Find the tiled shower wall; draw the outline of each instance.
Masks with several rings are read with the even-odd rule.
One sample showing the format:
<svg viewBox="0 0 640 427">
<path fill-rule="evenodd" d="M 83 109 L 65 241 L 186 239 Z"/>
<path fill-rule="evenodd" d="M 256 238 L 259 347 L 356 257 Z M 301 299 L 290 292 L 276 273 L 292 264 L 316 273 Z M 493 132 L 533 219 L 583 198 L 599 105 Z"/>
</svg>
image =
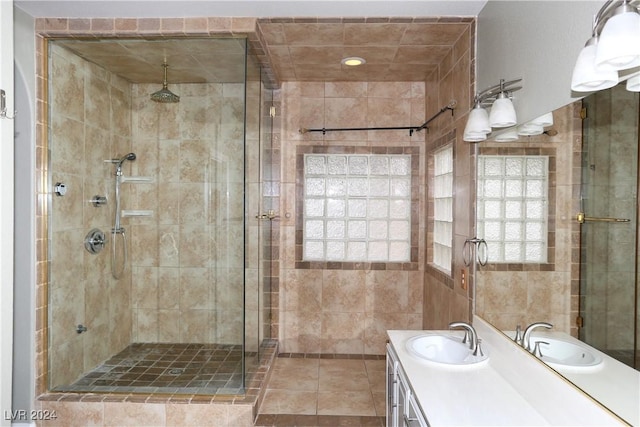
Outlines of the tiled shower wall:
<svg viewBox="0 0 640 427">
<path fill-rule="evenodd" d="M 465 239 L 472 237 L 473 223 L 475 168 L 475 145 L 462 141 L 462 136 L 475 88 L 475 21 L 468 20 L 469 28 L 458 40 L 449 54 L 433 73 L 426 78 L 426 117 L 432 117 L 439 109 L 455 100 L 457 104 L 453 113 L 447 112 L 433 122 L 426 137 L 427 171 L 432 170 L 432 153 L 451 143 L 453 147 L 454 163 L 453 167 L 454 181 L 453 222 L 453 254 L 451 274 L 447 274 L 432 265 L 428 248 L 425 272 L 424 319 L 423 328 L 428 329 L 446 329 L 449 322 L 461 320 L 470 320 L 471 305 L 472 303 L 470 290 L 473 283 L 469 270 L 464 265 L 461 254 Z M 435 211 L 430 197 L 425 214 L 427 218 L 427 227 L 426 244 L 431 245 L 433 241 L 433 232 L 432 225 Z M 461 274 L 464 270 L 466 278 L 466 288 L 462 286 Z M 433 194 L 433 190 L 429 188 L 429 194 Z M 428 179 L 428 186 L 432 183 Z"/>
<path fill-rule="evenodd" d="M 285 82 L 282 88 L 283 117 L 282 132 L 282 191 L 280 241 L 281 253 L 280 302 L 280 352 L 301 353 L 384 354 L 387 329 L 422 329 L 423 267 L 424 246 L 419 247 L 417 269 L 404 271 L 402 266 L 389 270 L 385 264 L 352 266 L 353 269 L 313 268 L 296 268 L 296 233 L 302 233 L 296 226 L 296 198 L 302 196 L 296 193 L 296 156 L 298 147 L 324 147 L 329 146 L 352 147 L 363 152 L 390 147 L 420 147 L 420 160 L 416 166 L 418 211 L 411 214 L 419 216 L 417 229 L 411 231 L 424 236 L 425 182 L 424 133 L 415 133 L 411 138 L 408 131 L 373 131 L 355 132 L 299 133 L 300 128 L 386 126 L 404 126 L 423 123 L 425 115 L 424 83 L 394 82 L 313 83 Z"/>
<path fill-rule="evenodd" d="M 123 191 L 133 194 L 132 205 L 122 209 L 152 210 L 152 217 L 132 218 L 128 220 L 131 243 L 132 295 L 133 323 L 132 336 L 133 342 L 161 342 L 242 343 L 243 298 L 244 166 L 243 150 L 244 116 L 244 83 L 227 84 L 174 84 L 170 89 L 181 96 L 180 103 L 168 104 L 153 103 L 148 95 L 158 89 L 158 85 L 138 84 L 133 86 L 133 126 L 132 150 L 139 156 L 132 166 L 132 175 L 151 178 L 151 184 L 123 184 Z"/>
<path fill-rule="evenodd" d="M 112 225 L 113 206 L 94 207 L 89 200 L 97 195 L 113 197 L 113 165 L 104 163 L 104 159 L 110 159 L 128 152 L 131 142 L 130 110 L 131 90 L 128 82 L 80 58 L 64 49 L 52 45 L 51 68 L 51 81 L 55 82 L 51 95 L 51 122 L 50 126 L 52 183 L 60 182 L 67 185 L 68 190 L 65 196 L 52 196 L 51 226 L 52 230 L 50 283 L 49 344 L 51 385 L 68 384 L 82 373 L 119 351 L 130 342 L 131 328 L 130 289 L 130 276 L 126 275 L 116 282 L 111 276 L 108 245 L 96 256 L 84 250 L 83 241 L 87 232 L 93 228 L 99 228 L 108 235 Z M 87 332 L 78 335 L 75 327 L 80 324 L 87 326 Z"/>
</svg>

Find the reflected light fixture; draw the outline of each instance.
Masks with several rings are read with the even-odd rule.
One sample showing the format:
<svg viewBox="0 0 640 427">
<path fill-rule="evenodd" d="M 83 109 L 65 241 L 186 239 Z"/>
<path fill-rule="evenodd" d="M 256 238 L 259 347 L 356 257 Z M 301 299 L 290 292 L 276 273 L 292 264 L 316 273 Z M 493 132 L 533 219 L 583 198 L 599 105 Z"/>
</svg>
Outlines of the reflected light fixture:
<svg viewBox="0 0 640 427">
<path fill-rule="evenodd" d="M 551 126 L 554 124 L 553 113 L 549 112 L 532 120 L 530 123 L 537 126 L 546 127 Z"/>
<path fill-rule="evenodd" d="M 353 56 L 349 57 L 346 57 L 341 60 L 341 64 L 352 67 L 358 66 L 366 63 L 366 61 L 364 58 Z"/>
<path fill-rule="evenodd" d="M 627 80 L 626 84 L 626 88 L 628 91 L 635 92 L 640 92 L 640 73 L 636 73 L 638 74 L 633 75 Z"/>
<path fill-rule="evenodd" d="M 516 127 L 511 127 L 502 132 L 497 135 L 494 139 L 497 142 L 511 142 L 515 141 L 519 139 L 519 136 Z"/>
<path fill-rule="evenodd" d="M 511 93 L 521 89 L 521 86 L 512 86 L 523 79 L 518 79 L 507 81 L 501 78 L 500 83 L 484 90 L 476 95 L 474 99 L 474 107 L 469 114 L 463 136 L 463 140 L 469 142 L 478 142 L 486 140 L 493 128 L 504 128 L 514 126 L 517 122 L 516 113 L 511 98 Z M 486 107 L 491 107 L 490 113 L 487 113 Z"/>
<path fill-rule="evenodd" d="M 544 129 L 542 126 L 535 124 L 531 122 L 527 122 L 517 128 L 517 134 L 521 136 L 533 136 L 540 135 L 544 133 Z"/>
<path fill-rule="evenodd" d="M 640 66 L 640 10 L 628 0 L 608 0 L 601 8 L 596 15 L 592 26 L 592 36 L 587 42 L 577 58 L 572 77 L 571 90 L 578 92 L 591 92 L 611 88 L 626 78 L 618 73 L 619 72 Z"/>
</svg>

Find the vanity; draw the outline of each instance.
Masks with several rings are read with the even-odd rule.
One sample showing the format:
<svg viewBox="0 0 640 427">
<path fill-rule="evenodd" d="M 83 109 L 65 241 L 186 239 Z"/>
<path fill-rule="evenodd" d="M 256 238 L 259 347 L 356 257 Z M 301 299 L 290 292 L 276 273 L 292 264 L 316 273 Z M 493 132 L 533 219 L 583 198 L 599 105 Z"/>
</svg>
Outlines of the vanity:
<svg viewBox="0 0 640 427">
<path fill-rule="evenodd" d="M 388 331 L 387 358 L 387 426 L 493 425 L 560 425 L 591 426 L 640 424 L 640 373 L 594 350 L 598 357 L 605 357 L 596 366 L 571 368 L 562 375 L 551 369 L 500 331 L 476 316 L 473 323 L 477 337 L 482 340 L 481 351 L 475 356 L 459 358 L 455 353 L 465 334 L 463 330 L 431 331 Z M 593 383 L 597 383 L 598 374 L 604 371 L 609 375 L 617 371 L 621 382 L 612 387 L 601 387 L 600 396 L 589 396 L 574 385 L 571 375 L 588 378 Z M 617 403 L 616 414 L 608 408 L 614 399 Z M 439 351 L 429 353 L 431 347 L 437 347 Z M 545 348 L 542 344 L 541 349 L 544 358 Z M 536 332 L 532 337 L 543 336 Z M 602 395 L 609 395 L 609 401 Z"/>
</svg>

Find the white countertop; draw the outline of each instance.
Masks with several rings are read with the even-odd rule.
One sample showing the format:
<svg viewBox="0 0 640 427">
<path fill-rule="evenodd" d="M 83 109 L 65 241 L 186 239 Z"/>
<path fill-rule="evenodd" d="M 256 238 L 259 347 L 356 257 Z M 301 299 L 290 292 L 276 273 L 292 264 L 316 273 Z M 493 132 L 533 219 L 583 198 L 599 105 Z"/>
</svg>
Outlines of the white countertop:
<svg viewBox="0 0 640 427">
<path fill-rule="evenodd" d="M 633 426 L 640 426 L 640 371 L 634 369 L 600 351 L 593 347 L 587 346 L 593 351 L 601 356 L 603 360 L 601 364 L 592 368 L 583 369 L 565 368 L 555 368 L 560 374 L 582 390 L 604 405 Z M 585 344 L 565 333 L 553 331 L 549 332 L 535 332 L 532 336 L 546 336 L 559 338 L 581 345 Z"/>
<path fill-rule="evenodd" d="M 622 421 L 576 388 L 570 383 L 535 359 L 481 319 L 476 318 L 473 325 L 482 341 L 483 350 L 489 354 L 489 362 L 476 367 L 452 367 L 432 363 L 413 356 L 406 350 L 406 341 L 415 335 L 450 333 L 450 331 L 388 331 L 388 336 L 419 403 L 431 426 L 507 425 L 511 426 L 568 425 L 584 426 L 593 425 L 625 425 Z"/>
</svg>

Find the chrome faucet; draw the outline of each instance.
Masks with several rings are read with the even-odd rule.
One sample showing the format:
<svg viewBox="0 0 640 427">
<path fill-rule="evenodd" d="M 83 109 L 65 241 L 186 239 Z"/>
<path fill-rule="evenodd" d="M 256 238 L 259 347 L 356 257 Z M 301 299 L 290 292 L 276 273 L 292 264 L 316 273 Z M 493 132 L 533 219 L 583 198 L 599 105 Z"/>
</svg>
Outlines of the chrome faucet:
<svg viewBox="0 0 640 427">
<path fill-rule="evenodd" d="M 514 340 L 518 345 L 522 345 L 522 331 L 521 326 L 519 323 L 516 328 L 514 339 Z"/>
<path fill-rule="evenodd" d="M 521 345 L 528 351 L 532 351 L 530 343 L 530 336 L 534 329 L 539 327 L 543 327 L 549 329 L 550 329 L 554 326 L 552 324 L 545 322 L 536 322 L 529 325 L 525 330 L 522 339 Z"/>
<path fill-rule="evenodd" d="M 464 322 L 453 322 L 449 324 L 449 329 L 461 327 L 465 329 L 465 336 L 463 339 L 463 343 L 467 343 L 466 342 L 468 336 L 469 342 L 469 348 L 475 353 L 477 350 L 478 341 L 477 334 L 475 330 L 471 324 Z"/>
</svg>

